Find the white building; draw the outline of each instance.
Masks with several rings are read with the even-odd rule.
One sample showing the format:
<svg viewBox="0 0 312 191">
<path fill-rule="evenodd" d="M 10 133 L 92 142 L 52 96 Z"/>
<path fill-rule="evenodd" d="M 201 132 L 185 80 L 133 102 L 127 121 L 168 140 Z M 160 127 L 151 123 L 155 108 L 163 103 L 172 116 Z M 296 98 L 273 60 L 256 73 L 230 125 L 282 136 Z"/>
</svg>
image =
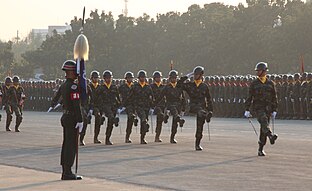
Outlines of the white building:
<svg viewBox="0 0 312 191">
<path fill-rule="evenodd" d="M 48 29 L 32 29 L 32 33 L 34 36 L 38 36 L 38 35 L 44 40 L 45 40 L 47 35 L 50 36 L 52 35 L 54 30 L 56 30 L 58 34 L 65 34 L 65 31 L 70 30 L 71 30 L 71 26 L 70 25 L 67 25 L 63 26 L 48 26 Z"/>
</svg>

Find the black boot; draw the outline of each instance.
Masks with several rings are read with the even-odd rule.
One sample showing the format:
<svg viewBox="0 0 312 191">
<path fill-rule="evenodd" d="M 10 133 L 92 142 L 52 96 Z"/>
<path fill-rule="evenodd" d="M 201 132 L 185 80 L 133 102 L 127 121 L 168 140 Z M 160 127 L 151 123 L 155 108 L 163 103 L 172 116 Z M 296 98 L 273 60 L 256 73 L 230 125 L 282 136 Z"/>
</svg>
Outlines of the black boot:
<svg viewBox="0 0 312 191">
<path fill-rule="evenodd" d="M 126 134 L 125 141 L 125 143 L 132 143 L 132 139 L 131 141 L 130 136 L 129 134 Z"/>
<path fill-rule="evenodd" d="M 180 118 L 179 122 L 179 126 L 182 127 L 183 127 L 183 126 L 185 122 L 186 121 L 182 118 Z"/>
<path fill-rule="evenodd" d="M 110 140 L 110 136 L 106 136 L 105 143 L 107 145 L 113 145 L 113 144 Z"/>
<path fill-rule="evenodd" d="M 161 141 L 160 137 L 162 126 L 162 125 L 160 122 L 158 125 L 157 123 L 155 134 L 156 132 L 155 138 L 155 142 L 162 142 L 162 139 Z"/>
<path fill-rule="evenodd" d="M 147 144 L 147 141 L 145 139 L 145 135 L 142 135 L 141 133 L 141 137 L 140 144 Z"/>
<path fill-rule="evenodd" d="M 260 144 L 259 143 L 258 156 L 265 156 L 266 154 L 263 150 L 264 145 Z"/>
<path fill-rule="evenodd" d="M 19 127 L 22 121 L 23 117 L 21 116 L 17 116 L 15 128 L 15 132 L 20 132 Z"/>
<path fill-rule="evenodd" d="M 11 129 L 9 127 L 11 123 L 12 119 L 12 116 L 8 115 L 6 121 L 6 131 L 11 131 Z"/>
<path fill-rule="evenodd" d="M 177 144 L 177 141 L 175 139 L 175 134 L 171 134 L 170 141 L 171 144 Z"/>
<path fill-rule="evenodd" d="M 80 134 L 80 146 L 85 146 L 84 137 L 86 135 Z"/>
<path fill-rule="evenodd" d="M 161 141 L 160 136 L 161 135 L 157 134 L 155 136 L 155 142 L 162 142 L 162 139 Z"/>
<path fill-rule="evenodd" d="M 63 171 L 62 173 L 61 180 L 81 180 L 82 178 L 82 176 L 76 175 L 72 173 L 71 169 L 72 168 L 66 165 L 63 165 L 62 167 Z"/>
<path fill-rule="evenodd" d="M 195 150 L 198 151 L 202 151 L 203 149 L 200 145 L 201 138 L 200 140 L 200 138 L 196 138 L 195 145 Z"/>
<path fill-rule="evenodd" d="M 135 118 L 133 123 L 135 124 L 133 125 L 137 127 L 138 125 L 138 120 L 139 119 Z"/>
<path fill-rule="evenodd" d="M 164 123 L 167 124 L 168 123 L 169 115 L 166 114 L 164 117 Z"/>
<path fill-rule="evenodd" d="M 94 144 L 99 144 L 103 143 L 99 140 L 98 141 L 98 137 L 100 130 L 101 129 L 95 129 L 94 136 Z"/>
<path fill-rule="evenodd" d="M 271 144 L 273 144 L 271 145 L 275 144 L 275 142 L 278 137 L 278 136 L 279 135 L 275 134 L 270 133 L 268 136 Z"/>
</svg>

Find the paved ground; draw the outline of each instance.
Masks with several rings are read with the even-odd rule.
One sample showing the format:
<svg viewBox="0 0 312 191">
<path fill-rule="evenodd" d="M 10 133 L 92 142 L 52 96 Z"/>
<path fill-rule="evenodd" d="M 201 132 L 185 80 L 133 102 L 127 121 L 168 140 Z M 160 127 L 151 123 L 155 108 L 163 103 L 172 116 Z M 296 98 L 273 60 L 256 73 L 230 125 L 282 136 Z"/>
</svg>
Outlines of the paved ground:
<svg viewBox="0 0 312 191">
<path fill-rule="evenodd" d="M 139 145 L 139 136 L 134 126 L 132 138 L 133 144 L 124 144 L 125 116 L 121 117 L 122 135 L 119 128 L 115 128 L 112 136 L 113 146 L 97 145 L 92 144 L 92 134 L 89 129 L 86 138 L 87 147 L 80 147 L 79 153 L 80 161 L 79 173 L 85 177 L 82 181 L 60 181 L 61 166 L 59 165 L 60 149 L 62 138 L 62 130 L 60 126 L 60 113 L 53 113 L 49 114 L 36 112 L 25 112 L 21 129 L 22 133 L 4 132 L 4 120 L 0 126 L 0 190 L 135 190 L 267 190 L 311 190 L 312 186 L 312 126 L 310 121 L 277 120 L 275 124 L 275 130 L 280 136 L 275 146 L 268 145 L 264 148 L 269 156 L 263 157 L 257 157 L 257 138 L 246 119 L 230 119 L 214 118 L 210 124 L 211 136 L 211 141 L 208 141 L 207 128 L 205 128 L 205 135 L 202 145 L 205 151 L 199 152 L 194 151 L 194 142 L 195 122 L 193 117 L 188 117 L 183 132 L 178 132 L 177 137 L 178 145 L 170 145 L 168 126 L 164 126 L 162 135 L 163 143 L 153 143 L 154 134 L 149 133 L 147 137 L 148 145 Z M 104 127 L 101 133 L 101 139 L 104 140 Z M 258 127 L 255 119 L 254 124 Z"/>
</svg>

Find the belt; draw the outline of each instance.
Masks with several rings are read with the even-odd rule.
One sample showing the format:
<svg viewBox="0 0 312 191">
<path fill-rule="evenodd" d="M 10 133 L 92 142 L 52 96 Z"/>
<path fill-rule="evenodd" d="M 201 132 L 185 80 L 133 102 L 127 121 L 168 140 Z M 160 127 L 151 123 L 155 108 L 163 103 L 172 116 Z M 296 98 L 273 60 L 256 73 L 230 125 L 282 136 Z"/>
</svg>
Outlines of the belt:
<svg viewBox="0 0 312 191">
<path fill-rule="evenodd" d="M 73 115 L 74 113 L 71 111 L 67 110 L 63 110 L 63 114 Z"/>
</svg>

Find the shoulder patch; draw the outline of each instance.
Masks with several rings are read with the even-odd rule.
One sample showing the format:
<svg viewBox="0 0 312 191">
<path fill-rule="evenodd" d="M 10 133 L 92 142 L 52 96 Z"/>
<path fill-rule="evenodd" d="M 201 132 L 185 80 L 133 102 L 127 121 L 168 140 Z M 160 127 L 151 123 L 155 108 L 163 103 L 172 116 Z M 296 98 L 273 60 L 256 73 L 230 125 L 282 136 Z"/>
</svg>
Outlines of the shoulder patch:
<svg viewBox="0 0 312 191">
<path fill-rule="evenodd" d="M 71 89 L 76 90 L 77 88 L 77 84 L 76 86 L 75 84 L 71 86 Z"/>
</svg>

